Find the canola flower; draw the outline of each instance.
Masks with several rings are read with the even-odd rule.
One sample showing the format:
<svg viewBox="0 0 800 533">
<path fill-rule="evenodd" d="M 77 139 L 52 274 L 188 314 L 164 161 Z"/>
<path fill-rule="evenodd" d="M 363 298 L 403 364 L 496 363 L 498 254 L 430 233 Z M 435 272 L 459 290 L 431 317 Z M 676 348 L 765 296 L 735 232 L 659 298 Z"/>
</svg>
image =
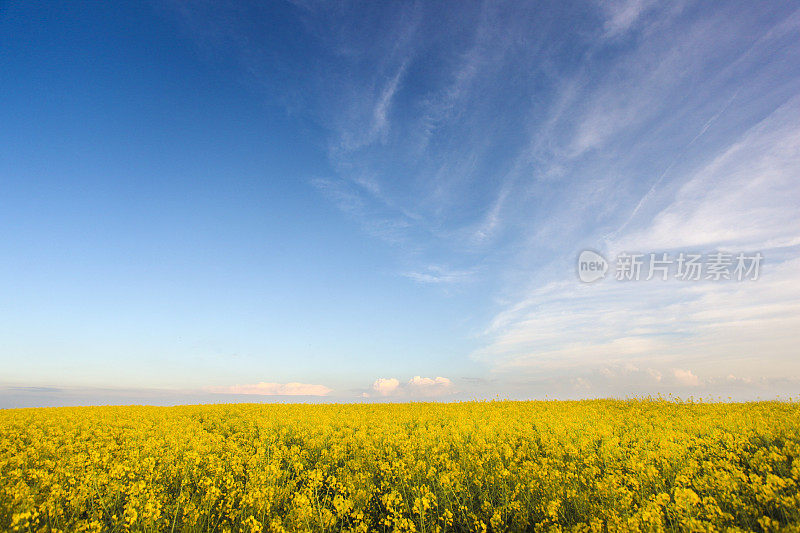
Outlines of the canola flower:
<svg viewBox="0 0 800 533">
<path fill-rule="evenodd" d="M 0 410 L 0 529 L 25 532 L 88 531 L 417 531 L 421 532 L 476 531 L 800 531 L 800 406 L 792 402 L 714 403 L 651 399 L 577 401 L 311 405 L 244 404 L 167 407 L 92 407 Z"/>
</svg>

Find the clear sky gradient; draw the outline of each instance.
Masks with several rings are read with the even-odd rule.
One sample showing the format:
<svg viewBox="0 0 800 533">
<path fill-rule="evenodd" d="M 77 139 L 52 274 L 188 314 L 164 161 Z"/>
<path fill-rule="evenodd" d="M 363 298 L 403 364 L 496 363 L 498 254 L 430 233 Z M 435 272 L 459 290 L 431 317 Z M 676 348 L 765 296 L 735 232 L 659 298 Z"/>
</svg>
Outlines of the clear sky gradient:
<svg viewBox="0 0 800 533">
<path fill-rule="evenodd" d="M 179 403 L 225 401 L 343 401 L 620 396 L 665 393 L 746 399 L 800 393 L 800 8 L 796 2 L 567 2 L 297 2 L 1 2 L 0 15 L 0 407 L 97 403 Z M 760 279 L 746 282 L 615 281 L 581 284 L 576 275 L 576 257 L 585 248 L 612 258 L 619 252 L 761 252 L 764 257 Z"/>
</svg>

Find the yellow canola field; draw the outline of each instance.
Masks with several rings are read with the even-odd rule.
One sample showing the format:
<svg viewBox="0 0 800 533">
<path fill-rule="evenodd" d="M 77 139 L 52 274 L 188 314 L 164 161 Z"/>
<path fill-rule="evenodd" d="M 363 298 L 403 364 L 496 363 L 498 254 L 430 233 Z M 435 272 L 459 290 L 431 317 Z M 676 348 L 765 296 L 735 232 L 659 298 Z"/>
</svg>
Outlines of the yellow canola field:
<svg viewBox="0 0 800 533">
<path fill-rule="evenodd" d="M 714 531 L 721 530 L 800 531 L 800 407 L 794 402 L 711 403 L 658 400 L 628 400 L 374 404 L 253 404 L 162 407 L 95 407 L 0 410 L 0 529 L 19 531 L 465 531 Z"/>
</svg>

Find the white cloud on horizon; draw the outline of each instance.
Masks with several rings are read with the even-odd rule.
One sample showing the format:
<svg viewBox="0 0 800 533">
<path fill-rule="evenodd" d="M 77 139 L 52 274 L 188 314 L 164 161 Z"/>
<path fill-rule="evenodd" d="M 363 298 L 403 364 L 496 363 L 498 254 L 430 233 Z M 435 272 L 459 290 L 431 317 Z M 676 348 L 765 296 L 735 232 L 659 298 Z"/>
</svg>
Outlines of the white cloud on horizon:
<svg viewBox="0 0 800 533">
<path fill-rule="evenodd" d="M 698 377 L 689 370 L 677 368 L 673 370 L 673 374 L 677 380 L 681 385 L 688 386 L 696 386 L 700 385 L 700 381 Z"/>
<path fill-rule="evenodd" d="M 387 396 L 392 394 L 396 392 L 400 386 L 400 382 L 395 378 L 379 378 L 372 384 L 372 390 L 377 394 L 383 396 Z"/>
<path fill-rule="evenodd" d="M 435 397 L 454 393 L 453 384 L 449 378 L 438 376 L 434 378 L 430 378 L 418 376 L 414 376 L 408 382 L 401 384 L 399 380 L 395 378 L 379 378 L 373 383 L 372 388 L 373 394 L 382 397 Z M 368 393 L 365 397 L 370 397 Z"/>
</svg>

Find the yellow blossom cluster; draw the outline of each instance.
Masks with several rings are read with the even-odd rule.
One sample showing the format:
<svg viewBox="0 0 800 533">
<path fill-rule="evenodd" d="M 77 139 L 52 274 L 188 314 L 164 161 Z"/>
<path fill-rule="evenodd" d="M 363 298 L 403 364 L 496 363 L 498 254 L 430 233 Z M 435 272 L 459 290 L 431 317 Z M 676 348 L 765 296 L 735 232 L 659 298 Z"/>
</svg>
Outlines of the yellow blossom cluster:
<svg viewBox="0 0 800 533">
<path fill-rule="evenodd" d="M 800 406 L 793 402 L 718 403 L 658 399 L 622 400 L 376 404 L 250 404 L 162 407 L 129 406 L 0 410 L 0 529 L 25 532 L 88 531 L 422 531 L 800 531 Z"/>
</svg>

